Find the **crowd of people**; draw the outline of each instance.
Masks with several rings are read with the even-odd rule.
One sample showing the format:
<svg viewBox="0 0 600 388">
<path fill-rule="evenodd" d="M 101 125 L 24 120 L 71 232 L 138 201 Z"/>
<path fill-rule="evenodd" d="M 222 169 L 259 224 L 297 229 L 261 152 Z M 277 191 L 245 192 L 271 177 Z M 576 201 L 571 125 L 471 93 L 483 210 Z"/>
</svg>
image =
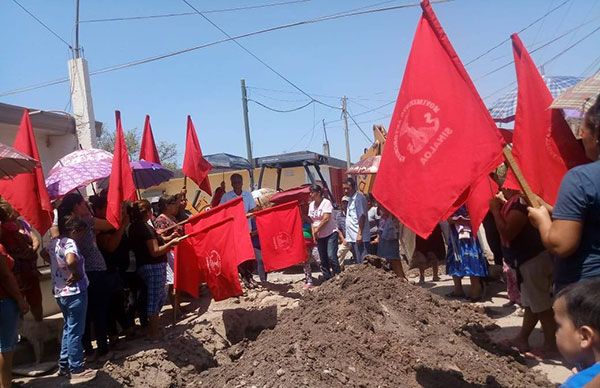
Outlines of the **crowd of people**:
<svg viewBox="0 0 600 388">
<path fill-rule="evenodd" d="M 373 198 L 358 191 L 355 179 L 349 178 L 342 183 L 344 193 L 338 208 L 321 185 L 311 185 L 309 199 L 300 203 L 306 252 L 304 267 L 306 290 L 313 286 L 311 258 L 318 257 L 323 282 L 335 277 L 348 265 L 362 263 L 368 253 L 387 259 L 391 271 L 401 280 L 407 280 L 403 262 L 419 269 L 419 283 L 425 283 L 426 268 L 432 268 L 434 281 L 439 281 L 438 264 L 445 259 L 446 272 L 453 280 L 453 289 L 446 297 L 478 302 L 486 298 L 486 284 L 490 274 L 487 252 L 495 244 L 493 236 L 499 237 L 495 263 L 503 265 L 509 305 L 518 305 L 523 309 L 521 330 L 507 344 L 526 355 L 539 359 L 553 358 L 560 353 L 566 362 L 579 371 L 565 383 L 565 387 L 581 387 L 600 374 L 600 98 L 585 115 L 580 135 L 588 157 L 593 162 L 570 169 L 563 179 L 556 203 L 552 206 L 537 198 L 540 206 L 530 206 L 520 191 L 504 188 L 490 201 L 490 216 L 479 230 L 474 230 L 466 207 L 462 206 L 450 217 L 439 224 L 427 240 L 416 236 Z M 184 238 L 181 222 L 187 218 L 185 193 L 160 196 L 156 210 L 146 199 L 122 205 L 122 225 L 116 230 L 106 219 L 107 197 L 105 191 L 86 199 L 78 193 L 70 193 L 57 202 L 50 241 L 40 254 L 50 265 L 54 296 L 64 318 L 58 374 L 66 376 L 74 383 L 95 379 L 96 371 L 86 367 L 86 361 L 105 361 L 111 357 L 111 348 L 119 347 L 119 339 L 138 336 L 141 330 L 150 342 L 160 339 L 159 313 L 168 301 L 176 314 L 182 309 L 174 292 L 174 247 Z M 38 262 L 41 241 L 30 225 L 6 202 L 0 199 L 0 388 L 11 387 L 12 361 L 17 339 L 19 317 L 30 311 L 36 322 L 42 321 L 43 314 Z M 247 261 L 239 266 L 239 274 L 246 288 L 258 287 L 253 275 L 256 271 L 261 282 L 267 282 L 254 221 L 248 218 L 257 261 Z M 241 197 L 247 214 L 259 209 L 251 193 L 243 190 L 243 176 L 234 173 L 231 177 L 232 191 L 226 192 L 223 183 L 213 199 L 213 206 Z M 528 339 L 540 321 L 545 341 L 541 348 L 532 349 Z M 502 186 L 502 175 L 495 173 L 492 177 Z M 465 290 L 462 279 L 469 277 L 469 289 Z"/>
</svg>

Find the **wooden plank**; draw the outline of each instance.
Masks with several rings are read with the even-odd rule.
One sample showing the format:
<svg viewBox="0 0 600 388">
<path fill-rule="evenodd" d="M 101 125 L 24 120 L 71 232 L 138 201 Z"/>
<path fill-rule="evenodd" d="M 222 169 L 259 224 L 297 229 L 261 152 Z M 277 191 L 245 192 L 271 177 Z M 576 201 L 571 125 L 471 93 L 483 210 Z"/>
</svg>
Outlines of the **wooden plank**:
<svg viewBox="0 0 600 388">
<path fill-rule="evenodd" d="M 507 144 L 503 149 L 503 153 L 507 164 L 514 174 L 527 202 L 529 206 L 536 207 L 541 205 L 538 200 L 536 196 L 532 191 L 528 183 L 523 175 L 521 170 L 513 156 L 511 148 Z"/>
</svg>

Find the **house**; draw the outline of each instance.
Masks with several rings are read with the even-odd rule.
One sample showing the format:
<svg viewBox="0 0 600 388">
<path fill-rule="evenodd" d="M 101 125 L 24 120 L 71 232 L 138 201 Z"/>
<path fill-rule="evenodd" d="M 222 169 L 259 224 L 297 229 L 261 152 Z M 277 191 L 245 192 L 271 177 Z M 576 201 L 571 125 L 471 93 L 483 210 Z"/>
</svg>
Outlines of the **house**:
<svg viewBox="0 0 600 388">
<path fill-rule="evenodd" d="M 28 108 L 41 160 L 40 160 L 45 174 L 47 174 L 57 161 L 63 156 L 79 148 L 81 134 L 77 134 L 75 120 L 73 116 L 64 112 L 43 111 L 32 108 Z M 8 145 L 12 145 L 19 127 L 24 107 L 0 103 L 0 142 Z M 101 133 L 102 123 L 96 121 L 95 126 L 97 138 Z"/>
</svg>

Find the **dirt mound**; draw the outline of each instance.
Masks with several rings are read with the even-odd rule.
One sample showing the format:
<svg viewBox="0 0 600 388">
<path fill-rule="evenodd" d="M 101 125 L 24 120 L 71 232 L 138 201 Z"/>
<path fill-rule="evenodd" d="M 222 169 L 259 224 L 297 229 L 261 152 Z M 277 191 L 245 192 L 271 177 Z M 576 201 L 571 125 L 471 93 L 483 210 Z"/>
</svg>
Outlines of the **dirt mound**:
<svg viewBox="0 0 600 388">
<path fill-rule="evenodd" d="M 362 387 L 415 386 L 438 387 L 477 387 L 481 386 L 514 387 L 552 386 L 548 380 L 519 362 L 518 355 L 491 343 L 487 331 L 495 329 L 493 322 L 464 303 L 444 300 L 423 289 L 401 282 L 391 274 L 368 266 L 355 266 L 346 270 L 342 275 L 318 288 L 305 297 L 298 308 L 287 311 L 281 315 L 274 329 L 263 331 L 255 341 L 242 341 L 227 350 L 240 358 L 229 364 L 210 369 L 187 383 L 192 386 L 265 387 L 288 387 L 292 386 L 331 387 L 353 386 Z"/>
</svg>

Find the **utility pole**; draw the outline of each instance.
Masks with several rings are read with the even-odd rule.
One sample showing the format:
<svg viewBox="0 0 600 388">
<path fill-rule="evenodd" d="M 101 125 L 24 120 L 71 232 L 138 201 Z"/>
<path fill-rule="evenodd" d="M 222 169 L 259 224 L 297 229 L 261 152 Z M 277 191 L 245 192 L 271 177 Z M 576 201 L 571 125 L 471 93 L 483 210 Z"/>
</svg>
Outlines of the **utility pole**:
<svg viewBox="0 0 600 388">
<path fill-rule="evenodd" d="M 329 156 L 330 156 L 330 147 L 329 142 L 327 136 L 326 128 L 325 124 L 325 120 L 323 118 L 322 122 L 325 139 L 325 141 L 323 145 L 323 151 L 324 155 Z"/>
<path fill-rule="evenodd" d="M 97 144 L 97 140 L 95 124 L 96 124 L 93 106 L 88 66 L 87 61 L 81 57 L 81 49 L 79 45 L 79 0 L 77 0 L 76 5 L 75 47 L 73 49 L 73 59 L 68 61 L 68 67 L 70 80 L 71 100 L 75 122 L 77 136 L 79 144 L 83 149 L 95 148 Z"/>
<path fill-rule="evenodd" d="M 245 129 L 245 133 L 247 153 L 247 157 L 249 162 L 251 166 L 250 174 L 250 185 L 253 190 L 254 187 L 254 161 L 252 153 L 252 147 L 250 135 L 249 119 L 248 114 L 248 104 L 247 91 L 246 86 L 245 79 L 241 79 L 242 103 Z"/>
<path fill-rule="evenodd" d="M 345 139 L 346 153 L 347 168 L 349 169 L 351 166 L 350 145 L 349 138 L 348 122 L 347 103 L 347 99 L 345 95 L 342 99 L 342 115 L 344 122 Z"/>
</svg>

